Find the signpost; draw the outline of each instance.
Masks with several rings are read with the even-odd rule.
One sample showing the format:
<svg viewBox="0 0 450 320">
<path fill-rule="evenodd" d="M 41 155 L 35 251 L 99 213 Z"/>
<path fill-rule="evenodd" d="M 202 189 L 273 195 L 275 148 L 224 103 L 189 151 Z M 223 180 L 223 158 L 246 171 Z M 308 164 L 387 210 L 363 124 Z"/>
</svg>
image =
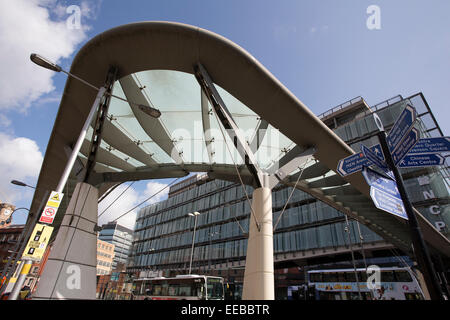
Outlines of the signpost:
<svg viewBox="0 0 450 320">
<path fill-rule="evenodd" d="M 424 138 L 420 139 L 416 145 L 411 149 L 409 153 L 412 154 L 436 153 L 445 152 L 450 152 L 450 137 L 436 137 L 434 138 Z"/>
<path fill-rule="evenodd" d="M 342 176 L 346 176 L 353 173 L 361 171 L 364 167 L 368 167 L 373 164 L 366 157 L 363 152 L 360 152 L 340 160 L 338 164 L 337 171 Z M 378 143 L 377 145 L 370 148 L 368 148 L 376 154 L 380 154 L 380 157 L 382 157 L 382 152 L 381 147 Z"/>
<path fill-rule="evenodd" d="M 382 176 L 375 171 L 368 168 L 364 168 L 362 173 L 368 184 L 371 188 L 370 193 L 372 199 L 376 207 L 387 212 L 400 217 L 404 219 L 408 219 L 401 197 L 398 190 L 396 182 L 391 179 L 386 178 Z"/>
<path fill-rule="evenodd" d="M 392 173 L 389 169 L 385 161 L 383 160 L 376 154 L 370 149 L 363 145 L 362 144 L 361 149 L 366 158 L 369 160 L 370 164 L 374 164 L 375 165 L 383 171 L 386 175 L 392 179 L 395 179 Z M 374 147 L 380 147 L 381 150 L 381 145 L 377 145 Z"/>
<path fill-rule="evenodd" d="M 408 154 L 399 162 L 398 167 L 402 168 L 415 167 L 422 167 L 435 166 L 444 165 L 445 161 L 445 157 L 439 154 Z"/>
<path fill-rule="evenodd" d="M 410 131 L 416 119 L 416 113 L 415 109 L 411 106 L 407 105 L 395 122 L 387 138 L 387 143 L 391 152 L 396 148 L 396 147 Z"/>
<path fill-rule="evenodd" d="M 375 122 L 379 130 L 378 137 L 381 143 L 370 148 L 363 146 L 361 148 L 362 152 L 345 158 L 339 161 L 337 171 L 343 177 L 361 170 L 370 188 L 370 195 L 376 207 L 380 209 L 407 220 L 410 228 L 413 247 L 418 264 L 424 276 L 431 298 L 438 300 L 443 300 L 442 291 L 435 272 L 428 249 L 423 239 L 414 210 L 406 192 L 401 174 L 397 167 L 418 167 L 444 164 L 445 158 L 436 152 L 450 152 L 450 137 L 419 139 L 419 131 L 413 127 L 416 117 L 416 110 L 408 104 L 395 122 L 387 137 L 382 122 L 376 113 L 373 114 Z M 394 175 L 393 181 L 384 177 L 375 171 L 366 167 L 375 165 L 390 175 Z M 379 149 L 383 152 L 372 152 Z M 385 156 L 379 158 L 378 153 Z"/>
<path fill-rule="evenodd" d="M 418 142 L 419 138 L 419 133 L 417 129 L 413 128 L 396 147 L 394 151 L 392 153 L 392 157 L 394 161 L 394 163 L 397 167 L 398 164 L 416 143 Z"/>
<path fill-rule="evenodd" d="M 402 177 L 396 165 L 392 156 L 390 146 L 394 149 L 403 139 L 405 135 L 407 135 L 410 130 L 405 130 L 401 128 L 395 128 L 396 132 L 403 132 L 403 138 L 397 135 L 401 135 L 396 133 L 391 138 L 391 145 L 389 145 L 388 139 L 386 136 L 382 122 L 376 114 L 374 114 L 375 121 L 379 130 L 378 136 L 387 164 L 394 174 L 398 189 L 400 195 L 408 218 L 408 224 L 410 228 L 413 247 L 418 264 L 423 274 L 431 299 L 436 300 L 442 300 L 443 298 L 442 290 L 436 275 L 434 267 L 431 260 L 430 254 L 424 240 L 413 208 L 405 189 Z M 415 118 L 415 111 L 410 110 L 409 104 L 405 109 L 407 112 L 404 111 L 394 125 L 394 127 L 400 123 L 406 126 L 412 126 L 411 121 L 409 120 L 400 120 L 405 119 Z M 408 114 L 413 114 L 414 117 L 408 116 Z"/>
<path fill-rule="evenodd" d="M 385 161 L 384 161 L 368 148 L 362 144 L 361 149 L 366 158 L 371 162 L 380 168 L 386 171 L 388 170 L 388 167 Z"/>
</svg>

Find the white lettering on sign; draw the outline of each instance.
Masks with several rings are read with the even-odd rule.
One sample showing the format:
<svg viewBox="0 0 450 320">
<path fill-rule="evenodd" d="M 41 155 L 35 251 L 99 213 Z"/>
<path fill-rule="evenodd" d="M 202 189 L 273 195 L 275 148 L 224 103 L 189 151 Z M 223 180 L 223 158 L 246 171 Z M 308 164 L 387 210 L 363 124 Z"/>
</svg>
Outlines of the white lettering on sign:
<svg viewBox="0 0 450 320">
<path fill-rule="evenodd" d="M 423 191 L 423 195 L 425 200 L 432 199 L 436 198 L 436 197 L 433 190 L 431 189 Z M 440 206 L 438 205 L 433 205 L 428 208 L 429 212 L 433 215 L 440 215 L 441 211 Z M 437 221 L 434 223 L 436 228 L 439 232 L 447 228 L 445 222 L 441 221 Z M 424 185 L 429 184 L 429 180 L 430 179 L 425 176 L 418 178 L 419 185 Z"/>
<path fill-rule="evenodd" d="M 439 215 L 441 213 L 440 208 L 438 205 L 434 205 L 430 207 L 429 210 L 431 214 L 435 215 Z"/>
<path fill-rule="evenodd" d="M 440 231 L 446 228 L 446 224 L 442 221 L 438 221 L 436 223 L 435 221 L 436 230 L 437 228 L 439 232 Z"/>
<path fill-rule="evenodd" d="M 423 193 L 425 200 L 435 198 L 435 196 L 433 190 L 428 190 L 430 191 L 423 191 Z"/>
</svg>

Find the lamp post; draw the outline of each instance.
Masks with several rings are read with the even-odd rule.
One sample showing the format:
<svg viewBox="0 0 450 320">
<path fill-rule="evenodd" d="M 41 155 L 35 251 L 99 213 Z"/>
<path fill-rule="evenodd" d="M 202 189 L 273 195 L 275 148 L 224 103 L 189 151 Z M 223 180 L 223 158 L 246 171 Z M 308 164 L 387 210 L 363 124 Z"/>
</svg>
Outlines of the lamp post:
<svg viewBox="0 0 450 320">
<path fill-rule="evenodd" d="M 197 220 L 198 215 L 200 215 L 200 213 L 198 212 L 194 212 L 192 213 L 188 213 L 188 216 L 194 217 L 195 218 L 194 227 L 193 237 L 192 242 L 191 253 L 189 269 L 189 274 L 191 274 L 192 266 L 193 254 L 194 250 L 195 232 L 196 232 Z"/>
</svg>

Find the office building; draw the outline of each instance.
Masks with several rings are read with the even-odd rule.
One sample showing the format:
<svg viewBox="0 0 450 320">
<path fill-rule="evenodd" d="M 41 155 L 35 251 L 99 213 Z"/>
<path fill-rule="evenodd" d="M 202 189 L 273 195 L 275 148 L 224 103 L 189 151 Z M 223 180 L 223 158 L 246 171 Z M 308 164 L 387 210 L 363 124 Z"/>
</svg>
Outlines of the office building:
<svg viewBox="0 0 450 320">
<path fill-rule="evenodd" d="M 110 274 L 112 269 L 112 265 L 113 265 L 115 245 L 108 242 L 97 239 L 97 275 L 103 275 Z"/>
<path fill-rule="evenodd" d="M 133 231 L 125 227 L 120 225 L 116 222 L 110 222 L 110 223 L 103 225 L 98 237 L 98 239 L 109 243 L 114 245 L 114 256 L 112 264 L 112 269 L 114 269 L 120 264 L 126 264 L 129 254 L 129 250 L 132 243 L 132 239 Z"/>
</svg>

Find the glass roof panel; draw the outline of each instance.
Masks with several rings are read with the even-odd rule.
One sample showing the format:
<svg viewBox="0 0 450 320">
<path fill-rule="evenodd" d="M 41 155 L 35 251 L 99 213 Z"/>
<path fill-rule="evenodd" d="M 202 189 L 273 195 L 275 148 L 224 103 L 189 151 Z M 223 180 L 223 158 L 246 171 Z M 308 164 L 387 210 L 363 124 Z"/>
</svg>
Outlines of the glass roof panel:
<svg viewBox="0 0 450 320">
<path fill-rule="evenodd" d="M 194 75 L 182 72 L 167 70 L 150 70 L 133 74 L 132 77 L 147 100 L 149 105 L 161 111 L 161 116 L 158 120 L 162 126 L 161 130 L 166 131 L 168 137 L 180 153 L 185 163 L 210 163 L 206 144 L 202 118 L 201 97 L 201 90 Z M 152 155 L 153 159 L 159 163 L 174 163 L 174 160 L 153 141 L 140 125 L 128 103 L 117 99 L 112 98 L 108 113 L 111 123 L 147 154 Z M 235 148 L 233 142 L 223 127 L 219 124 L 216 116 L 211 110 L 211 106 L 208 102 L 211 142 L 212 162 L 220 164 L 244 164 L 243 160 Z M 259 166 L 264 169 L 268 168 L 295 146 L 291 140 L 269 125 L 255 154 Z M 225 90 L 216 85 L 219 93 L 246 141 L 250 144 L 253 140 L 261 120 L 259 116 Z M 111 153 L 127 161 L 134 166 L 145 166 L 140 162 L 127 155 L 125 150 L 112 150 Z M 118 80 L 113 88 L 113 94 L 126 98 Z M 104 141 L 103 148 L 109 147 Z"/>
<path fill-rule="evenodd" d="M 290 139 L 283 135 L 280 131 L 269 124 L 265 132 L 259 132 L 261 138 L 263 134 L 264 135 L 260 146 L 256 154 L 257 159 L 260 164 L 261 168 L 266 169 L 279 160 L 283 156 L 291 149 L 296 145 L 290 140 Z"/>
<path fill-rule="evenodd" d="M 258 123 L 259 123 L 259 116 L 233 96 L 223 89 L 217 85 L 216 86 L 217 90 L 222 99 L 237 125 L 241 130 L 247 141 L 251 138 L 254 133 Z"/>
<path fill-rule="evenodd" d="M 149 98 L 152 105 L 160 110 L 164 115 L 165 112 L 182 111 L 198 111 L 200 107 L 200 88 L 195 78 L 192 74 L 182 72 L 167 70 L 151 70 L 147 71 L 141 72 L 135 74 L 135 79 L 140 87 L 143 88 L 142 92 Z"/>
<path fill-rule="evenodd" d="M 134 117 L 133 113 L 128 103 L 119 99 L 115 98 L 112 98 L 108 109 L 108 113 L 116 117 L 121 117 L 125 116 Z M 119 82 L 117 80 L 114 84 L 113 88 L 112 93 L 113 94 L 122 98 L 126 99 L 126 97 Z"/>
</svg>

